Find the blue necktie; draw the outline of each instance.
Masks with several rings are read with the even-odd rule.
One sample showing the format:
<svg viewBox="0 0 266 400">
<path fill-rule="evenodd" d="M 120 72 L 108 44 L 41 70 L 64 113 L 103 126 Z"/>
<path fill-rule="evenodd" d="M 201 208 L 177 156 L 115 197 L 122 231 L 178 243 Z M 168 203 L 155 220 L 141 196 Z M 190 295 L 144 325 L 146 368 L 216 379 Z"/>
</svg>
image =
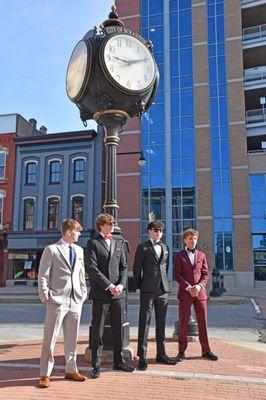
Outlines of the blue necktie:
<svg viewBox="0 0 266 400">
<path fill-rule="evenodd" d="M 73 268 L 75 261 L 75 257 L 74 250 L 72 246 L 73 245 L 69 245 L 69 258 L 71 267 Z"/>
</svg>

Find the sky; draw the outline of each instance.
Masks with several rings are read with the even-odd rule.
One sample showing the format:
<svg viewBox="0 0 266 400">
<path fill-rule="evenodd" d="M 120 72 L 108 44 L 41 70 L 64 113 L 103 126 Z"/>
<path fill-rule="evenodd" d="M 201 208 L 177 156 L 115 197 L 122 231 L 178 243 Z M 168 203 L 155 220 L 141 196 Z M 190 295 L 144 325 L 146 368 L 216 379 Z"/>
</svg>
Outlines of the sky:
<svg viewBox="0 0 266 400">
<path fill-rule="evenodd" d="M 34 117 L 37 121 L 37 128 L 43 125 L 47 127 L 49 133 L 61 132 L 85 129 L 80 119 L 78 109 L 75 104 L 70 101 L 66 94 L 65 82 L 67 67 L 72 51 L 77 43 L 89 30 L 103 22 L 107 17 L 115 0 L 0 0 L 0 115 L 18 113 L 27 120 Z M 94 121 L 88 123 L 88 128 L 96 128 Z"/>
</svg>

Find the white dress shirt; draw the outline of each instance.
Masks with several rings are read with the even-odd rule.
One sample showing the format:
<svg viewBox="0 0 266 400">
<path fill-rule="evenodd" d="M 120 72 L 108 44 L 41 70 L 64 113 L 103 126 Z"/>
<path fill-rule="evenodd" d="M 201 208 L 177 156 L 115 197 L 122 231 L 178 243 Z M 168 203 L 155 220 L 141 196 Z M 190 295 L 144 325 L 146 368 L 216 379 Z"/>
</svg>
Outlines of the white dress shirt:
<svg viewBox="0 0 266 400">
<path fill-rule="evenodd" d="M 154 247 L 154 249 L 159 259 L 160 259 L 162 252 L 162 248 L 160 244 L 155 244 L 158 242 L 156 242 L 152 239 L 150 238 L 151 241 Z"/>
<path fill-rule="evenodd" d="M 63 245 L 64 250 L 66 255 L 67 255 L 69 262 L 70 266 L 71 264 L 70 255 L 70 251 L 69 246 L 72 245 L 72 249 L 73 253 L 75 251 L 73 245 L 73 243 L 66 242 L 62 237 L 60 240 L 60 244 Z"/>
<path fill-rule="evenodd" d="M 100 233 L 104 239 L 107 245 L 108 249 L 110 249 L 111 241 L 112 240 L 108 238 L 104 238 L 104 235 L 101 231 Z"/>
</svg>

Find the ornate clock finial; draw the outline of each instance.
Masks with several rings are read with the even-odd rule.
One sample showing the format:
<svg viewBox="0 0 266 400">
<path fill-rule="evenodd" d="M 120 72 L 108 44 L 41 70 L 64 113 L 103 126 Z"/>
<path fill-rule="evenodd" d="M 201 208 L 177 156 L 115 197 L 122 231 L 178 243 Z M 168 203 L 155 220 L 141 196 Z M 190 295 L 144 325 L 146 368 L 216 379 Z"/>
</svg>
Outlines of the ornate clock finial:
<svg viewBox="0 0 266 400">
<path fill-rule="evenodd" d="M 116 6 L 114 5 L 112 5 L 111 8 L 112 11 L 110 13 L 108 17 L 110 18 L 108 19 L 118 19 L 118 14 L 116 12 Z"/>
<path fill-rule="evenodd" d="M 124 23 L 118 18 L 118 14 L 116 12 L 116 6 L 112 4 L 111 9 L 112 10 L 109 14 L 109 19 L 105 20 L 102 24 L 102 27 L 113 26 L 119 26 L 123 27 L 124 25 Z"/>
</svg>

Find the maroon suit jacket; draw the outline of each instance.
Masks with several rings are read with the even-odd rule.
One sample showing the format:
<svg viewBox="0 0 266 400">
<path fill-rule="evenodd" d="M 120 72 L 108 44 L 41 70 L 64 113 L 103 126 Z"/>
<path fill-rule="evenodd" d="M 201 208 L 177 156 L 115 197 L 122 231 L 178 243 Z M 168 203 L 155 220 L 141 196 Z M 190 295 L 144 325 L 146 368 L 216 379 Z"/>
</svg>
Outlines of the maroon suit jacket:
<svg viewBox="0 0 266 400">
<path fill-rule="evenodd" d="M 175 278 L 179 284 L 179 289 L 177 297 L 185 299 L 191 299 L 191 295 L 186 289 L 189 285 L 193 286 L 200 283 L 204 286 L 200 291 L 197 297 L 200 300 L 206 300 L 207 296 L 205 287 L 206 287 L 208 280 L 208 267 L 206 257 L 204 253 L 197 250 L 195 252 L 195 262 L 193 266 L 191 263 L 189 257 L 185 249 L 175 255 L 174 266 L 174 274 Z"/>
</svg>

